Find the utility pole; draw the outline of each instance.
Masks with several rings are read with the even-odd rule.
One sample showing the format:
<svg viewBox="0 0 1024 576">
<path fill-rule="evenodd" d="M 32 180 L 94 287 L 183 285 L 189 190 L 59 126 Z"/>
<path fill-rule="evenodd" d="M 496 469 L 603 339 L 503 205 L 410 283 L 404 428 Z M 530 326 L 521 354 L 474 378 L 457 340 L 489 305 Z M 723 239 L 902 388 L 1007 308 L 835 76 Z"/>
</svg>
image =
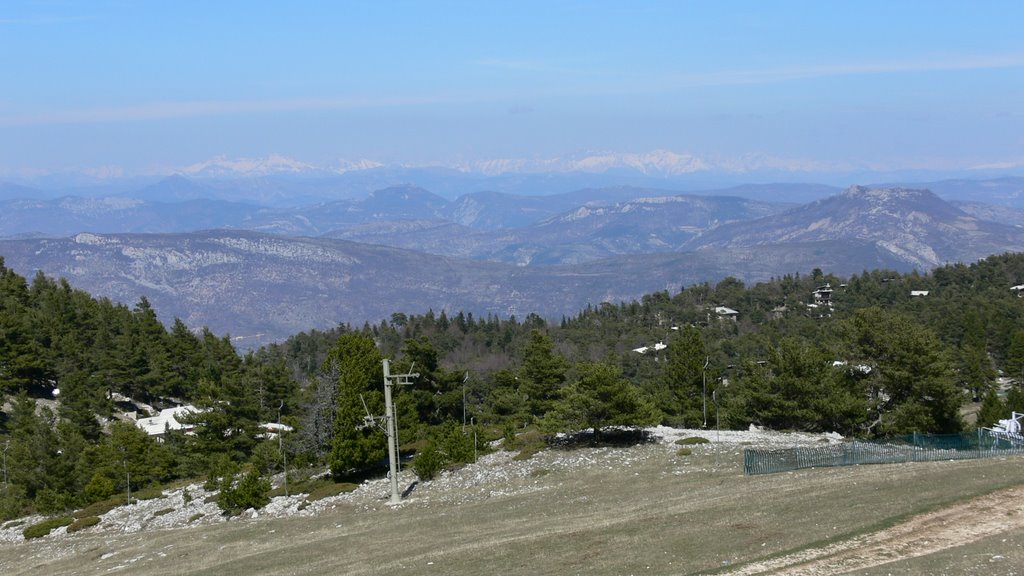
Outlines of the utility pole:
<svg viewBox="0 0 1024 576">
<path fill-rule="evenodd" d="M 130 468 L 129 470 L 127 459 L 123 459 L 126 474 L 127 498 L 127 504 L 131 506 L 131 498 L 130 475 Z"/>
<path fill-rule="evenodd" d="M 468 371 L 467 371 L 463 380 L 462 387 L 462 393 L 463 415 L 463 420 L 462 427 L 463 433 L 465 433 L 466 425 L 466 384 L 468 380 L 469 376 Z"/>
<path fill-rule="evenodd" d="M 118 448 L 122 455 L 122 462 L 126 476 L 127 505 L 131 505 L 131 497 L 130 476 L 130 472 L 128 460 L 128 454 L 126 449 L 123 445 Z"/>
<path fill-rule="evenodd" d="M 709 364 L 709 357 L 706 357 L 706 360 L 703 366 L 702 377 L 702 388 L 703 410 L 703 428 L 707 429 L 707 413 L 706 390 L 706 371 Z"/>
<path fill-rule="evenodd" d="M 289 497 L 288 482 L 287 455 L 283 449 L 283 437 L 284 429 L 281 424 L 281 413 L 284 401 L 282 399 L 280 402 L 278 418 L 278 428 L 277 432 L 279 440 L 279 452 L 283 458 L 284 474 L 284 482 L 285 496 Z"/>
<path fill-rule="evenodd" d="M 388 441 L 388 449 L 390 468 L 390 479 L 391 489 L 390 504 L 396 504 L 401 502 L 401 496 L 398 486 L 398 475 L 399 471 L 398 464 L 399 457 L 397 424 L 392 394 L 392 387 L 398 385 L 411 385 L 411 379 L 420 376 L 416 373 L 398 374 L 394 375 L 390 374 L 389 359 L 383 359 L 383 367 L 385 398 L 385 430 Z"/>
<path fill-rule="evenodd" d="M 716 429 L 715 452 L 715 464 L 716 470 L 718 463 L 718 455 L 720 447 L 720 431 L 719 408 L 719 403 L 717 397 L 717 386 L 716 389 L 712 391 L 712 398 L 716 411 Z"/>
<path fill-rule="evenodd" d="M 6 440 L 3 452 L 3 477 L 4 489 L 6 490 L 8 483 L 8 473 L 6 456 L 10 446 L 10 440 Z"/>
</svg>

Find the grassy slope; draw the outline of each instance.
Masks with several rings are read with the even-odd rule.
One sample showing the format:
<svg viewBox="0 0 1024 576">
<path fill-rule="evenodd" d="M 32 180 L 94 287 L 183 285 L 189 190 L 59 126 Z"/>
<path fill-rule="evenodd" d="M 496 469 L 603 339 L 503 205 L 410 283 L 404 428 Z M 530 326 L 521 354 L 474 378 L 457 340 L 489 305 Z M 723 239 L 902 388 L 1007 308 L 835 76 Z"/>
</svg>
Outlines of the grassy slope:
<svg viewBox="0 0 1024 576">
<path fill-rule="evenodd" d="M 736 454 L 714 459 L 711 447 L 685 458 L 676 456 L 674 447 L 649 446 L 627 449 L 642 452 L 628 469 L 596 465 L 572 472 L 557 467 L 545 468 L 546 473 L 514 481 L 512 493 L 455 505 L 441 502 L 426 485 L 404 506 L 365 511 L 347 504 L 314 518 L 265 519 L 131 535 L 80 534 L 73 537 L 0 547 L 0 574 L 97 574 L 117 568 L 131 574 L 383 574 L 387 573 L 540 575 L 551 574 L 679 574 L 706 573 L 879 529 L 912 515 L 1008 486 L 1024 484 L 1024 461 L 1020 458 L 825 469 L 756 477 L 743 477 Z M 992 538 L 971 545 L 968 551 L 955 550 L 899 562 L 897 573 L 923 573 L 967 555 L 1002 554 L 1010 566 L 1024 564 L 1020 537 L 1007 544 Z M 541 454 L 537 466 L 558 455 Z M 890 573 L 893 567 L 882 566 L 876 573 Z"/>
</svg>

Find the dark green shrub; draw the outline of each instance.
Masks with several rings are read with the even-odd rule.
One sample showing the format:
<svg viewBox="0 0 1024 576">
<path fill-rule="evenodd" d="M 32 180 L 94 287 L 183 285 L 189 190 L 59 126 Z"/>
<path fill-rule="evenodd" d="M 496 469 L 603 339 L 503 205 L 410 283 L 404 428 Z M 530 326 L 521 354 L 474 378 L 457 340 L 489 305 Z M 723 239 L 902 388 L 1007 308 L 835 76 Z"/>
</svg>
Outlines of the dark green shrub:
<svg viewBox="0 0 1024 576">
<path fill-rule="evenodd" d="M 296 476 L 289 474 L 288 481 L 289 494 L 307 494 L 321 486 L 334 483 L 330 476 L 322 476 L 300 474 Z M 284 486 L 282 485 L 272 490 L 271 497 L 284 496 Z"/>
<path fill-rule="evenodd" d="M 163 497 L 164 495 L 163 491 L 157 487 L 149 487 L 132 493 L 132 497 L 137 501 L 149 500 Z"/>
<path fill-rule="evenodd" d="M 66 532 L 71 533 L 99 524 L 101 520 L 98 516 L 88 516 L 86 517 L 82 517 L 75 520 L 69 525 Z"/>
<path fill-rule="evenodd" d="M 680 448 L 677 452 L 677 456 L 688 456 L 692 455 L 692 449 L 688 448 Z"/>
<path fill-rule="evenodd" d="M 252 452 L 250 459 L 250 463 L 259 471 L 264 474 L 269 474 L 277 470 L 282 466 L 283 460 L 282 454 L 278 449 L 278 442 L 275 440 L 266 440 L 256 445 Z"/>
<path fill-rule="evenodd" d="M 424 481 L 430 481 L 442 470 L 445 463 L 444 455 L 440 451 L 435 443 L 429 442 L 423 450 L 416 455 L 412 462 L 412 468 L 420 479 Z"/>
<path fill-rule="evenodd" d="M 271 488 L 271 482 L 261 476 L 254 470 L 245 474 L 239 481 L 233 482 L 233 478 L 226 478 L 217 499 L 218 506 L 228 514 L 237 514 L 250 508 L 259 509 L 265 506 L 269 501 L 269 495 Z"/>
<path fill-rule="evenodd" d="M 106 500 L 112 496 L 117 492 L 114 481 L 108 477 L 96 472 L 85 487 L 83 491 L 88 502 L 94 502 Z"/>
<path fill-rule="evenodd" d="M 443 469 L 457 465 L 472 462 L 476 455 L 472 431 L 465 431 L 456 422 L 450 422 L 435 429 L 431 437 L 418 453 L 412 464 L 414 469 L 421 480 L 431 480 Z"/>
<path fill-rule="evenodd" d="M 474 438 L 471 432 L 467 433 L 456 422 L 450 422 L 439 430 L 435 441 L 445 458 L 445 465 L 460 464 L 473 462 L 475 454 L 474 443 Z"/>
<path fill-rule="evenodd" d="M 121 494 L 98 502 L 97 501 L 72 514 L 76 518 L 83 518 L 91 516 L 101 516 L 114 508 L 125 504 L 126 498 L 125 494 Z"/>
<path fill-rule="evenodd" d="M 203 517 L 205 515 L 201 513 L 197 513 L 193 515 L 188 519 L 188 523 L 191 523 Z"/>
<path fill-rule="evenodd" d="M 206 491 L 213 491 L 219 489 L 223 481 L 233 479 L 238 470 L 238 466 L 227 454 L 218 454 L 211 456 L 207 464 L 207 478 L 203 486 Z"/>
<path fill-rule="evenodd" d="M 20 485 L 10 484 L 4 490 L 0 490 L 0 521 L 13 519 L 25 514 L 28 510 L 30 502 L 27 498 L 25 490 Z"/>
<path fill-rule="evenodd" d="M 355 484 L 345 482 L 341 483 L 328 482 L 316 488 L 307 494 L 306 500 L 311 502 L 344 493 L 352 492 L 359 487 Z"/>
<path fill-rule="evenodd" d="M 511 422 L 506 422 L 503 428 L 502 443 L 502 448 L 507 451 L 511 451 L 516 449 L 517 442 L 516 431 L 516 426 Z"/>
<path fill-rule="evenodd" d="M 74 496 L 66 492 L 60 492 L 47 488 L 42 488 L 36 493 L 35 502 L 35 509 L 42 514 L 50 514 L 64 511 L 73 508 Z"/>
<path fill-rule="evenodd" d="M 547 443 L 542 440 L 538 440 L 527 444 L 523 446 L 518 454 L 512 458 L 515 461 L 523 461 L 528 460 L 538 453 L 547 448 Z"/>
<path fill-rule="evenodd" d="M 68 526 L 74 522 L 74 518 L 67 516 L 63 516 L 48 519 L 38 523 L 29 526 L 24 529 L 22 533 L 26 540 L 30 539 L 39 538 L 47 535 L 54 529 L 64 526 Z"/>
<path fill-rule="evenodd" d="M 681 445 L 694 445 L 710 443 L 710 440 L 702 437 L 696 437 L 679 438 L 674 444 Z"/>
<path fill-rule="evenodd" d="M 175 511 L 175 508 L 171 507 L 169 508 L 165 508 L 154 512 L 152 517 L 155 518 L 164 515 L 168 514 Z"/>
</svg>

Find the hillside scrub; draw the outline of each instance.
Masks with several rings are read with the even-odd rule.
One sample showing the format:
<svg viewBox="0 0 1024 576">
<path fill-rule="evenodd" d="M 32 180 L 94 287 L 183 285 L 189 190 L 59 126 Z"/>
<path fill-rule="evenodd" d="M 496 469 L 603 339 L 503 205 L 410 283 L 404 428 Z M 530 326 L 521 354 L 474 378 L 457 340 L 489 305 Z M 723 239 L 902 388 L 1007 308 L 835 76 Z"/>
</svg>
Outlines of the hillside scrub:
<svg viewBox="0 0 1024 576">
<path fill-rule="evenodd" d="M 253 470 L 244 474 L 239 478 L 231 476 L 225 478 L 216 501 L 219 507 L 227 514 L 233 515 L 249 509 L 261 509 L 269 503 L 270 497 L 271 484 L 269 480 L 259 475 L 258 471 Z"/>
<path fill-rule="evenodd" d="M 68 526 L 74 523 L 75 519 L 68 516 L 62 516 L 48 519 L 26 527 L 23 531 L 23 535 L 26 540 L 31 539 L 44 537 L 57 528 Z"/>
<path fill-rule="evenodd" d="M 97 516 L 76 517 L 73 522 L 67 526 L 67 532 L 72 533 L 94 526 L 100 523 L 102 519 Z"/>
</svg>

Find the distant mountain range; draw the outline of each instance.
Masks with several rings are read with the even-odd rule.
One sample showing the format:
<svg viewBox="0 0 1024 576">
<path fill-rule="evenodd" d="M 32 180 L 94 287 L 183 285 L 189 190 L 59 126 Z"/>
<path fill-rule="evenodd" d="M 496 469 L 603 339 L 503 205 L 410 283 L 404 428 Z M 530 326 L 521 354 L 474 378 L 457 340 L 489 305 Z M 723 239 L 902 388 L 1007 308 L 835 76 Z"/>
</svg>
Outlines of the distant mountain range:
<svg viewBox="0 0 1024 576">
<path fill-rule="evenodd" d="M 220 231 L 181 234 L 121 235 L 80 234 L 66 239 L 0 240 L 0 250 L 7 266 L 31 278 L 38 269 L 97 295 L 133 305 L 144 294 L 167 322 L 177 316 L 193 327 L 208 326 L 218 333 L 232 333 L 245 348 L 277 340 L 304 330 L 386 319 L 394 312 L 465 311 L 477 315 L 520 316 L 535 313 L 548 318 L 572 315 L 589 304 L 632 300 L 657 290 L 677 291 L 686 286 L 731 275 L 748 281 L 771 278 L 783 271 L 809 270 L 809 263 L 837 273 L 857 273 L 866 268 L 904 268 L 901 262 L 869 242 L 827 242 L 610 258 L 580 265 L 524 267 L 432 255 L 415 251 L 330 239 L 290 238 L 245 231 Z"/>
<path fill-rule="evenodd" d="M 750 182 L 821 183 L 844 188 L 854 183 L 871 183 L 875 186 L 928 187 L 946 200 L 979 201 L 1024 206 L 1023 165 L 966 169 L 881 171 L 876 168 L 817 163 L 759 155 L 730 158 L 713 158 L 662 150 L 644 153 L 597 152 L 546 158 L 512 158 L 413 166 L 383 163 L 366 159 L 319 165 L 277 155 L 261 158 L 215 158 L 184 167 L 159 169 L 148 175 L 125 175 L 117 168 L 71 172 L 0 175 L 0 199 L 51 199 L 69 196 L 95 197 L 117 195 L 163 202 L 203 199 L 213 199 L 272 207 L 288 207 L 347 199 L 362 199 L 375 190 L 414 184 L 450 200 L 474 192 L 497 192 L 525 196 L 547 196 L 591 188 L 624 186 L 664 189 L 690 193 L 716 190 L 723 194 L 758 200 L 803 203 L 829 195 L 820 184 L 804 184 L 803 190 L 786 183 L 777 190 L 787 195 L 753 196 L 769 189 L 727 190 Z"/>
<path fill-rule="evenodd" d="M 660 195 L 646 196 L 612 204 L 597 203 L 581 206 L 520 227 L 472 229 L 468 227 L 495 222 L 487 213 L 493 212 L 476 199 L 460 203 L 456 213 L 462 215 L 466 226 L 438 218 L 434 220 L 383 222 L 336 231 L 325 236 L 413 249 L 444 255 L 509 263 L 521 266 L 576 264 L 622 255 L 677 252 L 692 238 L 725 222 L 749 220 L 783 211 L 788 205 L 759 202 L 733 197 L 708 197 L 681 195 L 666 195 L 661 191 L 648 191 Z M 535 219 L 549 212 L 538 206 L 528 215 Z M 524 222 L 529 220 L 520 206 L 520 210 L 505 210 L 504 214 L 521 214 Z M 622 196 L 636 196 L 638 191 L 622 189 Z M 480 208 L 468 214 L 467 203 Z M 511 205 L 507 198 L 498 205 Z M 501 223 L 509 223 L 507 216 Z"/>
<path fill-rule="evenodd" d="M 166 320 L 178 316 L 194 327 L 206 325 L 218 332 L 248 338 L 244 345 L 258 345 L 307 329 L 385 319 L 393 312 L 465 311 L 480 315 L 538 314 L 550 318 L 574 314 L 586 305 L 634 299 L 656 290 L 670 290 L 731 276 L 750 282 L 820 268 L 843 276 L 873 269 L 926 270 L 947 262 L 970 262 L 995 253 L 1024 250 L 1024 228 L 985 220 L 977 204 L 952 205 L 926 189 L 854 187 L 828 198 L 796 206 L 723 196 L 705 197 L 629 188 L 614 188 L 563 195 L 538 204 L 535 198 L 485 192 L 450 201 L 420 188 L 408 186 L 382 190 L 360 201 L 344 201 L 290 210 L 196 200 L 164 205 L 128 199 L 64 199 L 53 205 L 20 206 L 21 217 L 67 214 L 69 227 L 98 215 L 120 214 L 125 226 L 145 227 L 148 217 L 154 222 L 212 222 L 230 213 L 238 229 L 145 234 L 75 233 L 63 238 L 20 238 L 0 240 L 0 252 L 8 266 L 30 278 L 37 271 L 68 278 L 73 285 L 130 304 L 147 295 Z M 301 232 L 339 226 L 324 237 L 301 236 Z M 601 202 L 580 205 L 584 198 L 599 198 Z"/>
<path fill-rule="evenodd" d="M 437 243 L 437 253 L 512 261 L 500 256 L 509 244 L 533 242 L 560 244 L 559 237 L 580 240 L 583 226 L 623 227 L 644 235 L 673 234 L 672 228 L 687 229 L 686 236 L 726 220 L 755 218 L 791 205 L 711 196 L 685 196 L 672 191 L 627 187 L 588 189 L 548 196 L 522 196 L 496 192 L 469 193 L 451 201 L 416 186 L 398 186 L 375 191 L 364 198 L 278 208 L 203 198 L 208 190 L 177 176 L 140 190 L 134 197 L 76 197 L 0 201 L 0 236 L 62 237 L 81 232 L 114 233 L 170 233 L 222 228 L 251 230 L 291 236 L 327 236 L 416 247 L 439 231 L 465 228 L 460 244 L 471 243 L 475 248 L 459 248 Z M 622 244 L 663 244 L 671 249 L 680 242 L 640 241 L 623 237 Z M 632 250 L 604 250 L 599 256 L 636 252 Z"/>
<path fill-rule="evenodd" d="M 1024 228 L 982 220 L 942 200 L 928 190 L 900 188 L 871 188 L 856 186 L 841 194 L 784 212 L 752 221 L 722 225 L 696 238 L 685 246 L 690 249 L 733 248 L 790 243 L 846 240 L 871 242 L 889 252 L 896 258 L 914 267 L 926 270 L 950 262 L 972 262 L 995 253 L 1024 250 Z"/>
</svg>

